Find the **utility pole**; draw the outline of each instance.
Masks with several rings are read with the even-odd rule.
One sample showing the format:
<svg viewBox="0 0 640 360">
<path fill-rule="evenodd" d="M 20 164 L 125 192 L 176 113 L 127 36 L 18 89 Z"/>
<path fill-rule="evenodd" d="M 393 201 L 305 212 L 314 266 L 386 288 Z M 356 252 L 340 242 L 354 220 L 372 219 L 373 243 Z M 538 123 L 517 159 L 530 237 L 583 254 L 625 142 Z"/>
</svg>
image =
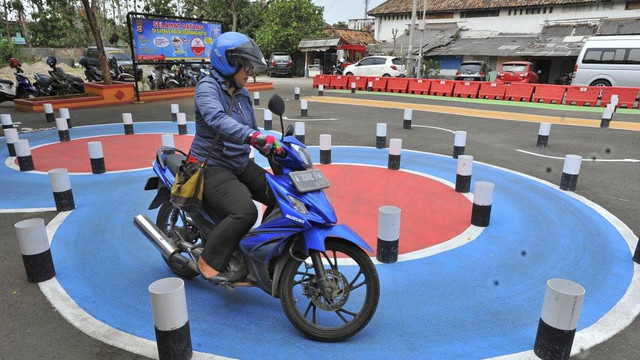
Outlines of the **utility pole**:
<svg viewBox="0 0 640 360">
<path fill-rule="evenodd" d="M 422 65 L 423 51 L 424 43 L 423 45 L 424 37 L 424 33 L 426 30 L 426 8 L 427 0 L 423 0 L 423 15 L 420 28 L 421 33 L 420 42 L 419 56 L 418 61 L 418 65 L 417 76 L 418 78 L 422 77 Z"/>
<path fill-rule="evenodd" d="M 407 64 L 407 77 L 414 77 L 414 61 L 412 52 L 413 52 L 412 44 L 413 40 L 413 35 L 415 26 L 417 7 L 417 0 L 413 0 L 412 9 L 412 14 L 410 26 L 409 37 L 408 55 Z"/>
<path fill-rule="evenodd" d="M 368 17 L 368 9 L 370 0 L 364 0 L 365 5 L 364 14 L 364 19 L 367 19 Z"/>
</svg>

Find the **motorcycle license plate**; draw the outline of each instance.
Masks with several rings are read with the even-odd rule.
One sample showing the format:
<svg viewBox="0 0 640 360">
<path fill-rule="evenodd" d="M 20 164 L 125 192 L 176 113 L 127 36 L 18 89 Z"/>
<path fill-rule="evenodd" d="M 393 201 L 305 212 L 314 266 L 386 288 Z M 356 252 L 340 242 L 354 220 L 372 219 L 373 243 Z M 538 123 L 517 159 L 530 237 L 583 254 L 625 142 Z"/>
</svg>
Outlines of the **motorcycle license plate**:
<svg viewBox="0 0 640 360">
<path fill-rule="evenodd" d="M 308 170 L 304 171 L 290 172 L 289 176 L 298 192 L 303 193 L 322 189 L 327 188 L 330 186 L 328 181 L 320 170 Z"/>
</svg>

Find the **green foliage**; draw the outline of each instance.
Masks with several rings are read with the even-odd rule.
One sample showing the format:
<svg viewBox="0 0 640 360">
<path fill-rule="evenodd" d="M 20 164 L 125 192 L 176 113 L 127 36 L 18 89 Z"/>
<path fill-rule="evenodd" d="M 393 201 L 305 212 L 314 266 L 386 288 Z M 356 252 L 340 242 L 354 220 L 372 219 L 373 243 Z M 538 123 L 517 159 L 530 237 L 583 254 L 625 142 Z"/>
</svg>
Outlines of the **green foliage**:
<svg viewBox="0 0 640 360">
<path fill-rule="evenodd" d="M 0 43 L 0 67 L 8 66 L 9 59 L 13 57 L 23 60 L 24 58 L 21 48 L 8 42 L 4 38 Z"/>
<path fill-rule="evenodd" d="M 422 73 L 425 77 L 429 78 L 430 77 L 437 77 L 439 74 L 441 70 L 441 66 L 440 61 L 438 61 L 430 58 L 428 59 L 423 59 L 422 64 Z"/>
<path fill-rule="evenodd" d="M 173 16 L 177 13 L 177 8 L 175 3 L 171 0 L 147 0 L 145 5 L 143 9 L 143 12 L 156 14 L 160 15 Z"/>
<path fill-rule="evenodd" d="M 291 54 L 299 54 L 298 45 L 301 40 L 307 38 L 316 38 L 322 36 L 323 14 L 323 7 L 314 5 L 311 0 L 276 0 L 269 8 L 262 19 L 263 23 L 255 33 L 255 39 L 265 55 L 278 51 L 287 52 Z"/>
<path fill-rule="evenodd" d="M 260 18 L 261 1 L 239 0 L 215 0 L 211 1 L 193 0 L 185 0 L 184 8 L 186 17 L 201 18 L 220 21 L 224 32 L 231 31 L 233 19 L 233 15 L 231 7 L 229 3 L 233 2 L 238 14 L 237 31 L 242 32 L 253 38 L 252 30 L 259 24 Z"/>
<path fill-rule="evenodd" d="M 90 40 L 91 33 L 86 17 L 78 16 L 78 9 L 66 2 L 59 2 L 57 6 L 44 9 L 40 12 L 36 11 L 31 14 L 33 21 L 29 23 L 29 35 L 33 46 L 38 47 L 84 47 Z"/>
</svg>

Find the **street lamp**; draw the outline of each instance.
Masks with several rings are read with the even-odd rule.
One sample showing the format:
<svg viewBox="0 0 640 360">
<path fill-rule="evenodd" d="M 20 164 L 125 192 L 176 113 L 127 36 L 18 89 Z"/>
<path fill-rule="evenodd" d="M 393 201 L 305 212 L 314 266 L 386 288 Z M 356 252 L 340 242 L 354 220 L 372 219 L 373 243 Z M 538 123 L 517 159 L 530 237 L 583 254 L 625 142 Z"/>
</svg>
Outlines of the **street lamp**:
<svg viewBox="0 0 640 360">
<path fill-rule="evenodd" d="M 417 77 L 420 78 L 422 77 L 422 67 L 421 67 L 423 55 L 423 46 L 424 32 L 426 29 L 426 6 L 427 0 L 423 0 L 423 17 L 421 21 L 420 28 L 421 35 L 420 40 L 420 45 L 418 63 Z"/>
</svg>

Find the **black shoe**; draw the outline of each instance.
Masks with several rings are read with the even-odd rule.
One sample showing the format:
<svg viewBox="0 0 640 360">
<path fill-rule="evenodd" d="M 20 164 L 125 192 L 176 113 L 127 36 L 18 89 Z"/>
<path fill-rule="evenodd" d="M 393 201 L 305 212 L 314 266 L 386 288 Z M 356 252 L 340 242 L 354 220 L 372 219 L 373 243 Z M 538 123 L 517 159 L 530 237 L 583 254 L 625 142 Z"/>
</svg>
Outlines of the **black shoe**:
<svg viewBox="0 0 640 360">
<path fill-rule="evenodd" d="M 216 275 L 205 279 L 215 285 L 237 282 L 244 280 L 246 273 L 243 271 L 224 271 Z"/>
</svg>

